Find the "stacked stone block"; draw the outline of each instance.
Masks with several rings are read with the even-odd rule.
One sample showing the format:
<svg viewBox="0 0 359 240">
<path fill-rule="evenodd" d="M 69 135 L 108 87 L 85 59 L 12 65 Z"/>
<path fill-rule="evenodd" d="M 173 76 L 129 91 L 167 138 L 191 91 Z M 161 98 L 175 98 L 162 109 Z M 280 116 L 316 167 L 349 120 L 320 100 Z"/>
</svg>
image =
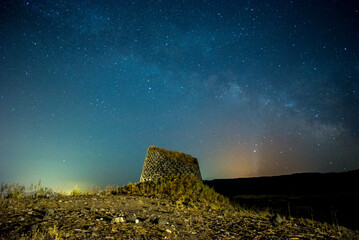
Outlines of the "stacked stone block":
<svg viewBox="0 0 359 240">
<path fill-rule="evenodd" d="M 152 146 L 148 148 L 142 172 L 140 182 L 147 181 L 159 180 L 168 178 L 173 177 L 179 177 L 192 175 L 196 177 L 200 182 L 202 179 L 197 159 L 189 155 L 175 151 L 171 151 L 164 149 L 159 148 Z"/>
</svg>

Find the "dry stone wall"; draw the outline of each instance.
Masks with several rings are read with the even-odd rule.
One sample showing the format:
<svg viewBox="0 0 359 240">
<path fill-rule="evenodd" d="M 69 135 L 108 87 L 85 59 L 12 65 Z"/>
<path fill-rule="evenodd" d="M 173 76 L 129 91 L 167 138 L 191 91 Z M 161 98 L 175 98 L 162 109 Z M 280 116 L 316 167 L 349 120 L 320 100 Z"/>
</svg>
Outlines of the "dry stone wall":
<svg viewBox="0 0 359 240">
<path fill-rule="evenodd" d="M 192 175 L 199 179 L 198 180 L 202 181 L 202 179 L 197 159 L 189 155 L 175 151 L 171 151 L 164 149 L 159 148 L 152 146 L 148 148 L 142 172 L 140 180 L 141 182 L 146 181 L 150 181 L 163 179 L 176 176 L 179 177 L 181 176 Z"/>
</svg>

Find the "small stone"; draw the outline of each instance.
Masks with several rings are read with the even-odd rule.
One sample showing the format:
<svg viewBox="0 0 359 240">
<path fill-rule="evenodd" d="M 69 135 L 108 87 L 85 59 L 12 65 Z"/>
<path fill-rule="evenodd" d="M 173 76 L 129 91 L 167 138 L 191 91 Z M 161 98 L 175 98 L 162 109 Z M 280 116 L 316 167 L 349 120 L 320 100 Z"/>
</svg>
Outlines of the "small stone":
<svg viewBox="0 0 359 240">
<path fill-rule="evenodd" d="M 117 217 L 113 219 L 112 222 L 114 223 L 118 223 L 125 222 L 125 219 L 122 217 Z"/>
<path fill-rule="evenodd" d="M 53 209 L 49 209 L 46 211 L 46 215 L 50 215 L 49 216 L 54 214 L 54 210 Z"/>
<path fill-rule="evenodd" d="M 169 229 L 166 229 L 166 232 L 171 233 L 173 232 Z"/>
<path fill-rule="evenodd" d="M 130 216 L 126 217 L 126 221 L 129 222 L 134 223 L 138 223 L 139 222 L 139 218 L 138 220 L 135 215 L 128 215 Z"/>
<path fill-rule="evenodd" d="M 167 220 L 163 218 L 159 218 L 158 220 L 157 218 L 157 222 L 160 227 L 163 227 L 168 224 L 168 221 Z"/>
</svg>

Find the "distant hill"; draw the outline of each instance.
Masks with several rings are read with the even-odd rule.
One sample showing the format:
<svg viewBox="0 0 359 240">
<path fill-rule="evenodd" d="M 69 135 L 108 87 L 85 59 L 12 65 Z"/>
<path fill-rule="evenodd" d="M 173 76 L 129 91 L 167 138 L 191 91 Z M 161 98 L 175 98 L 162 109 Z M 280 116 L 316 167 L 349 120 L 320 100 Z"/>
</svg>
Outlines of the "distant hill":
<svg viewBox="0 0 359 240">
<path fill-rule="evenodd" d="M 357 185 L 359 181 L 359 169 L 357 170 L 338 173 L 299 173 L 290 175 L 286 175 L 267 177 L 241 178 L 231 179 L 225 179 L 205 180 L 204 183 L 212 187 L 218 192 L 229 197 L 233 197 L 237 195 L 310 195 L 321 194 L 319 195 L 338 193 L 352 193 L 354 192 L 359 193 L 359 189 Z"/>
</svg>

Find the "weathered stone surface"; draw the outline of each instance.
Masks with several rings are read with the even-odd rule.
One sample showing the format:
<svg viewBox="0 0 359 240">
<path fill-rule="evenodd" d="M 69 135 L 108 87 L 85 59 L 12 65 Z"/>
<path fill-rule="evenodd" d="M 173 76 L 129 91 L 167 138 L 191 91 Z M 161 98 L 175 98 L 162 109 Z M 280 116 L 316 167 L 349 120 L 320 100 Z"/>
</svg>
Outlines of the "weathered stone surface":
<svg viewBox="0 0 359 240">
<path fill-rule="evenodd" d="M 170 177 L 176 177 L 191 175 L 195 176 L 198 180 L 202 181 L 202 179 L 197 159 L 187 154 L 182 153 L 177 151 L 171 151 L 153 146 L 150 146 L 147 151 L 147 152 L 142 172 L 140 180 L 141 182 L 146 181 L 161 180 Z"/>
</svg>

